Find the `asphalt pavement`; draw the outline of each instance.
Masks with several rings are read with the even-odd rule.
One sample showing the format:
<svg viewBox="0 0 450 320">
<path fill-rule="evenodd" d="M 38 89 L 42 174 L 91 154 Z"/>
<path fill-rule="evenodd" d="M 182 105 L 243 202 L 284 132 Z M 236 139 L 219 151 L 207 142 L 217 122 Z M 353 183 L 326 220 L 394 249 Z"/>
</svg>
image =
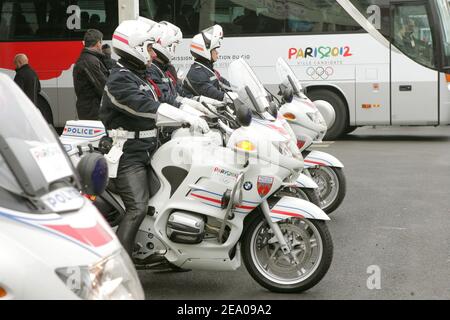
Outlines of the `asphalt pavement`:
<svg viewBox="0 0 450 320">
<path fill-rule="evenodd" d="M 332 220 L 328 224 L 334 243 L 334 257 L 329 271 L 319 284 L 306 292 L 299 294 L 281 294 L 271 293 L 257 284 L 250 276 L 244 266 L 233 272 L 194 271 L 179 273 L 161 273 L 140 271 L 139 275 L 145 290 L 147 299 L 368 299 L 450 299 L 450 126 L 435 128 L 359 128 L 345 139 L 315 148 L 334 155 L 344 163 L 347 182 L 347 195 L 342 205 L 331 216 Z"/>
</svg>

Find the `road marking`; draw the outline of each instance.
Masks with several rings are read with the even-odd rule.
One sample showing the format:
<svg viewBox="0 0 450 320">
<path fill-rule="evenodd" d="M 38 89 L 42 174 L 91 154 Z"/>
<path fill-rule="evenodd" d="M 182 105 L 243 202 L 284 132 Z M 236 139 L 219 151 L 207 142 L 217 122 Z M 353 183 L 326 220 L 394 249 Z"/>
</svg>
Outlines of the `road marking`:
<svg viewBox="0 0 450 320">
<path fill-rule="evenodd" d="M 394 230 L 405 230 L 408 228 L 396 227 L 383 226 L 381 227 L 376 227 L 379 229 Z"/>
<path fill-rule="evenodd" d="M 312 149 L 317 148 L 327 148 L 331 146 L 328 144 L 322 144 L 320 145 L 312 145 L 311 147 Z"/>
<path fill-rule="evenodd" d="M 314 147 L 321 148 L 326 148 L 330 147 L 330 145 L 335 143 L 335 141 L 325 141 L 327 142 L 313 143 L 311 146 L 311 148 L 316 148 Z"/>
</svg>

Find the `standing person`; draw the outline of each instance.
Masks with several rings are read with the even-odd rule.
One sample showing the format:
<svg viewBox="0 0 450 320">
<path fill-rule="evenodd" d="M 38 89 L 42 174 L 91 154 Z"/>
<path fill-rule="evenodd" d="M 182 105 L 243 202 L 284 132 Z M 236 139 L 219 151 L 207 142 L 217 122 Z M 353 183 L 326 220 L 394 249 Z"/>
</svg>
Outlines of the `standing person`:
<svg viewBox="0 0 450 320">
<path fill-rule="evenodd" d="M 38 95 L 41 90 L 41 85 L 38 77 L 35 71 L 30 67 L 28 58 L 24 53 L 20 53 L 15 56 L 14 61 L 16 68 L 16 74 L 14 80 L 16 83 L 24 92 L 33 103 L 37 106 L 38 99 Z"/>
<path fill-rule="evenodd" d="M 184 82 L 184 89 L 191 92 L 195 96 L 204 96 L 221 101 L 230 102 L 237 97 L 234 93 L 229 92 L 231 89 L 229 82 L 224 78 L 220 76 L 219 72 L 215 70 L 213 65 L 218 59 L 218 53 L 217 48 L 221 47 L 221 41 L 223 38 L 223 32 L 222 27 L 218 25 L 214 25 L 198 34 L 193 37 L 190 48 L 191 54 L 195 59 L 188 73 Z"/>
<path fill-rule="evenodd" d="M 104 54 L 104 58 L 103 61 L 105 65 L 109 71 L 113 68 L 116 63 L 116 61 L 111 57 L 112 55 L 111 47 L 107 44 L 104 44 L 102 47 L 102 53 Z"/>
<path fill-rule="evenodd" d="M 166 103 L 161 103 L 150 84 L 146 80 L 146 69 L 155 54 L 152 47 L 159 37 L 160 33 L 157 23 L 147 19 L 147 23 L 140 20 L 125 20 L 118 26 L 113 35 L 112 46 L 114 51 L 120 58 L 116 65 L 112 70 L 105 87 L 100 109 L 100 118 L 108 132 L 109 137 L 113 139 L 113 145 L 111 150 L 106 156 L 109 165 L 112 181 L 126 208 L 126 214 L 120 223 L 117 232 L 118 238 L 131 257 L 134 249 L 134 241 L 139 227 L 147 213 L 150 194 L 149 176 L 151 175 L 151 157 L 157 146 L 157 140 L 156 119 L 161 115 L 182 123 L 189 123 L 194 130 L 199 129 L 205 132 L 209 130 L 207 123 L 202 119 L 182 111 Z M 116 167 L 112 165 L 119 163 Z"/>
<path fill-rule="evenodd" d="M 84 36 L 84 47 L 79 58 L 76 63 L 73 70 L 73 79 L 75 91 L 77 98 L 76 106 L 79 120 L 98 120 L 98 115 L 101 98 L 103 94 L 103 90 L 109 73 L 102 60 L 104 56 L 102 52 L 102 42 L 103 34 L 99 31 L 95 29 L 88 29 Z"/>
</svg>

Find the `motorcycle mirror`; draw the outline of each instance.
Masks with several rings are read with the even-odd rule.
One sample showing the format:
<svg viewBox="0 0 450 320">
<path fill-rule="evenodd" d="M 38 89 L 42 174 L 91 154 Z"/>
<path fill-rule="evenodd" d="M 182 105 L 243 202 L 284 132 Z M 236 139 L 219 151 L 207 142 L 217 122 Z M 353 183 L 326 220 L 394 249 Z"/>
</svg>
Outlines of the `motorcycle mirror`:
<svg viewBox="0 0 450 320">
<path fill-rule="evenodd" d="M 88 153 L 82 157 L 80 161 L 77 166 L 77 170 L 80 176 L 82 186 L 82 190 L 85 194 L 94 195 L 98 195 L 102 194 L 105 190 L 108 182 L 108 168 L 106 160 L 101 154 L 93 152 L 95 153 Z"/>
<path fill-rule="evenodd" d="M 250 125 L 252 120 L 252 113 L 250 109 L 245 105 L 237 99 L 236 101 L 235 99 L 236 113 L 236 118 L 239 124 L 246 127 Z"/>
<path fill-rule="evenodd" d="M 284 101 L 285 101 L 288 103 L 292 102 L 294 94 L 292 89 L 291 87 L 283 86 L 285 85 L 280 85 L 279 88 L 280 90 L 279 95 L 280 93 L 282 97 Z"/>
<path fill-rule="evenodd" d="M 276 102 L 272 101 L 269 104 L 269 108 L 268 106 L 267 110 L 276 120 L 278 113 L 278 106 Z"/>
</svg>

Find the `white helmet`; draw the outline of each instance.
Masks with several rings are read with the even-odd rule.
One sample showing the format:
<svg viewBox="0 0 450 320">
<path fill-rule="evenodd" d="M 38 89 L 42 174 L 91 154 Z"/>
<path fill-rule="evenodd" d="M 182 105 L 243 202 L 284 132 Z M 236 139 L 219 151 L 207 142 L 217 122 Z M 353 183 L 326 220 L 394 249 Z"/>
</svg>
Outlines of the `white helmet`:
<svg viewBox="0 0 450 320">
<path fill-rule="evenodd" d="M 124 59 L 133 61 L 136 64 L 147 64 L 152 60 L 147 49 L 148 45 L 152 45 L 159 40 L 162 34 L 162 29 L 159 24 L 151 20 L 140 17 L 138 20 L 127 20 L 122 22 L 116 29 L 113 34 L 112 45 L 115 53 Z"/>
<path fill-rule="evenodd" d="M 191 54 L 196 58 L 200 56 L 207 59 L 207 60 L 211 61 L 211 50 L 212 50 L 221 46 L 221 41 L 223 38 L 223 31 L 221 25 L 215 25 L 211 27 L 204 30 L 198 34 L 193 37 L 190 48 Z"/>
<path fill-rule="evenodd" d="M 160 39 L 161 40 L 152 46 L 158 55 L 158 57 L 164 61 L 164 63 L 169 63 L 173 58 L 175 54 L 175 47 L 179 44 L 183 37 L 182 33 L 180 28 L 169 22 L 165 21 L 160 22 L 164 30 L 163 34 Z"/>
</svg>

